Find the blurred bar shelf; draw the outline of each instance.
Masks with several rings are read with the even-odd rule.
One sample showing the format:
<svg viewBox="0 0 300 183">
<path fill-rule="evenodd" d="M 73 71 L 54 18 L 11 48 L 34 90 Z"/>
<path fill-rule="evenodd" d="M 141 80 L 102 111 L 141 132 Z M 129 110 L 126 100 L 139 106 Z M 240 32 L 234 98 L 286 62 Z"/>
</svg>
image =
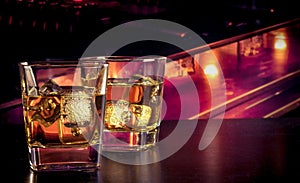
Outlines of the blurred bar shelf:
<svg viewBox="0 0 300 183">
<path fill-rule="evenodd" d="M 299 77 L 300 67 L 300 60 L 298 59 L 299 37 L 298 32 L 300 19 L 294 19 L 285 22 L 247 33 L 222 40 L 181 52 L 170 55 L 171 60 L 176 61 L 180 64 L 180 60 L 190 60 L 190 65 L 197 64 L 197 61 L 191 60 L 191 56 L 198 60 L 198 64 L 203 62 L 205 68 L 205 55 L 210 53 L 216 57 L 221 66 L 225 81 L 226 89 L 226 102 L 212 108 L 207 107 L 198 113 L 187 118 L 190 119 L 206 119 L 210 117 L 219 118 L 269 118 L 280 117 L 299 107 L 299 103 L 300 93 L 298 87 L 300 83 Z M 188 75 L 194 77 L 198 80 L 206 76 L 195 67 L 195 72 Z M 277 43 L 282 43 L 285 47 L 276 48 Z M 226 106 L 226 111 L 224 115 L 222 109 Z M 201 104 L 208 102 L 203 99 Z M 210 86 L 220 88 L 223 86 Z M 209 95 L 206 96 L 210 101 Z M 249 44 L 252 47 L 248 49 Z M 185 76 L 176 76 L 179 77 L 187 77 Z"/>
<path fill-rule="evenodd" d="M 192 114 L 186 114 L 185 119 L 206 118 L 211 112 L 215 113 L 216 118 L 218 113 L 213 111 L 226 105 L 228 111 L 236 111 L 232 108 L 241 109 L 240 106 L 253 106 L 256 101 L 249 103 L 250 99 L 257 98 L 264 100 L 274 95 L 278 98 L 277 93 L 290 92 L 294 94 L 294 97 L 290 97 L 290 101 L 281 99 L 287 103 L 279 104 L 279 99 L 262 103 L 267 105 L 256 109 L 268 108 L 275 103 L 278 106 L 267 114 L 263 114 L 259 116 L 254 112 L 244 116 L 232 115 L 224 117 L 238 118 L 247 117 L 258 118 L 256 117 L 265 118 L 282 116 L 299 105 L 297 91 L 295 87 L 299 84 L 298 74 L 299 76 L 300 63 L 298 57 L 300 53 L 296 51 L 300 46 L 298 43 L 300 28 L 300 19 L 297 18 L 264 28 L 203 45 L 180 52 L 168 55 L 172 63 L 168 63 L 170 72 L 177 68 L 172 68 L 173 63 L 181 64 L 192 65 L 188 67 L 182 67 L 171 75 L 167 75 L 167 79 L 180 83 L 178 87 L 184 87 L 185 77 L 191 77 L 195 82 L 197 89 L 203 91 L 198 91 L 199 99 L 202 107 L 200 112 Z M 211 108 L 209 98 L 210 87 L 217 89 L 224 87 L 222 86 L 207 86 L 203 72 L 203 68 L 197 66 L 197 62 L 202 63 L 207 62 L 207 55 L 211 55 L 217 59 L 220 64 L 224 77 L 226 90 L 226 103 L 220 104 Z M 0 110 L 16 106 L 21 105 L 21 100 L 17 98 L 11 101 L 0 104 Z M 169 103 L 172 99 L 172 89 L 166 84 L 166 99 Z M 277 40 L 289 45 L 285 49 L 273 48 Z M 177 117 L 172 115 L 177 112 L 176 106 L 171 113 L 167 113 L 165 117 L 168 120 Z M 189 91 L 187 91 L 183 100 L 189 97 Z M 294 88 L 289 91 L 288 88 Z M 280 95 L 285 96 L 290 94 Z M 170 105 L 174 104 L 171 101 Z"/>
</svg>

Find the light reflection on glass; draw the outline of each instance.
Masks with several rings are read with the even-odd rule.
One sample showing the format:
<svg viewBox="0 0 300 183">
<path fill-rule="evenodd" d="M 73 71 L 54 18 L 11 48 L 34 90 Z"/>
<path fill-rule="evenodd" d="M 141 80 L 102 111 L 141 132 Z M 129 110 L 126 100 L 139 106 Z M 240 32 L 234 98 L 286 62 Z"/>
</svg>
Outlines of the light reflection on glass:
<svg viewBox="0 0 300 183">
<path fill-rule="evenodd" d="M 44 173 L 38 173 L 30 170 L 27 175 L 25 179 L 25 182 L 30 183 L 49 182 L 54 182 L 57 180 L 69 180 L 66 182 L 103 182 L 102 179 L 101 171 L 100 170 L 94 171 L 86 171 L 88 172 L 82 171 L 73 171 L 72 173 L 69 171 L 56 171 Z"/>
</svg>

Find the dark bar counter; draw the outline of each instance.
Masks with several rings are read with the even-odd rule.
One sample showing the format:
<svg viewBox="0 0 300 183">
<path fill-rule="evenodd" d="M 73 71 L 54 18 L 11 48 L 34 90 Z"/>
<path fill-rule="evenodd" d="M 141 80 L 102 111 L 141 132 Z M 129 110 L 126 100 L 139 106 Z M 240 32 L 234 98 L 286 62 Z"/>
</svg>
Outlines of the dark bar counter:
<svg viewBox="0 0 300 183">
<path fill-rule="evenodd" d="M 173 154 L 166 158 L 160 161 L 144 165 L 130 165 L 123 163 L 119 163 L 105 156 L 102 157 L 102 166 L 97 172 L 71 172 L 33 173 L 29 168 L 27 157 L 27 150 L 25 142 L 25 135 L 22 120 L 21 106 L 17 106 L 0 111 L 1 122 L 0 124 L 2 144 L 1 176 L 3 180 L 8 180 L 12 182 L 83 182 L 170 182 L 190 182 L 228 183 L 243 182 L 298 182 L 300 178 L 299 172 L 300 168 L 300 118 L 296 116 L 272 119 L 224 119 L 216 135 L 208 146 L 199 150 L 199 144 L 206 128 L 209 123 L 214 123 L 214 120 L 185 121 L 180 121 L 182 132 L 191 130 L 196 125 L 186 143 Z M 160 129 L 160 140 L 162 141 L 174 132 L 175 128 L 179 124 L 179 120 L 164 120 Z M 179 132 L 179 135 L 175 135 L 175 139 L 168 144 L 170 148 L 181 142 L 182 136 Z M 150 155 L 160 157 L 161 153 Z"/>
</svg>

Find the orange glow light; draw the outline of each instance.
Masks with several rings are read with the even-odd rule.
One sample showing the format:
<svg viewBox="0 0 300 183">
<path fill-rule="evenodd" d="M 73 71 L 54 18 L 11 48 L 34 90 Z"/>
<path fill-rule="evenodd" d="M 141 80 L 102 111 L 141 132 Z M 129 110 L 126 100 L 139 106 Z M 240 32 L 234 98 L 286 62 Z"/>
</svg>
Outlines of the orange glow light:
<svg viewBox="0 0 300 183">
<path fill-rule="evenodd" d="M 275 40 L 274 47 L 276 49 L 286 49 L 287 45 L 285 40 L 283 38 L 279 38 Z"/>
<path fill-rule="evenodd" d="M 212 77 L 216 77 L 219 73 L 218 69 L 217 68 L 214 64 L 208 64 L 210 65 L 206 65 L 204 69 L 204 73 L 208 76 Z"/>
</svg>

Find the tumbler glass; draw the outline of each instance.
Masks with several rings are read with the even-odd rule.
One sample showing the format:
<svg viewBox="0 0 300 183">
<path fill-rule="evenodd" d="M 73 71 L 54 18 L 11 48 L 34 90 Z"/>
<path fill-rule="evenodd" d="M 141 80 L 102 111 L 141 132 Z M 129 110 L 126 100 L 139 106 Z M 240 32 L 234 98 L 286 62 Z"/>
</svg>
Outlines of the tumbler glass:
<svg viewBox="0 0 300 183">
<path fill-rule="evenodd" d="M 107 82 L 105 112 L 102 151 L 135 151 L 146 150 L 154 146 L 158 140 L 159 127 L 161 122 L 163 95 L 164 80 L 166 57 L 160 56 L 147 56 L 143 57 L 127 56 L 112 56 L 104 58 L 109 65 L 108 78 Z"/>
<path fill-rule="evenodd" d="M 104 114 L 104 108 L 108 66 L 106 62 L 99 60 L 71 61 L 43 61 L 19 62 L 24 121 L 28 147 L 29 161 L 31 169 L 35 171 L 82 171 L 100 168 L 100 150 L 101 144 Z"/>
</svg>

